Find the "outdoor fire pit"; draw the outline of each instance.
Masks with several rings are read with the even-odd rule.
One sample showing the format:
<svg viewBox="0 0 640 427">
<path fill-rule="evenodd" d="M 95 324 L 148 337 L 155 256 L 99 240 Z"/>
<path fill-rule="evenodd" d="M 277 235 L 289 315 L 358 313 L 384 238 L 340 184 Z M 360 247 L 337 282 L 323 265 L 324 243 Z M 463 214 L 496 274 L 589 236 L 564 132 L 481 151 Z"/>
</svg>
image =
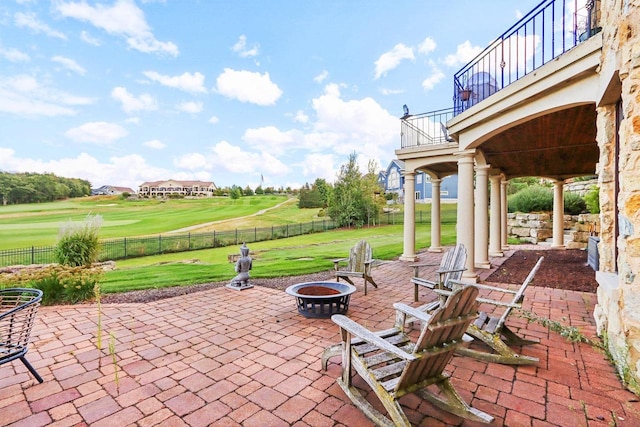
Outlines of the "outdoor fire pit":
<svg viewBox="0 0 640 427">
<path fill-rule="evenodd" d="M 308 318 L 328 318 L 334 314 L 345 314 L 348 309 L 350 295 L 356 291 L 355 286 L 349 284 L 336 282 L 307 282 L 289 286 L 285 291 L 290 295 L 296 297 L 298 312 Z"/>
</svg>

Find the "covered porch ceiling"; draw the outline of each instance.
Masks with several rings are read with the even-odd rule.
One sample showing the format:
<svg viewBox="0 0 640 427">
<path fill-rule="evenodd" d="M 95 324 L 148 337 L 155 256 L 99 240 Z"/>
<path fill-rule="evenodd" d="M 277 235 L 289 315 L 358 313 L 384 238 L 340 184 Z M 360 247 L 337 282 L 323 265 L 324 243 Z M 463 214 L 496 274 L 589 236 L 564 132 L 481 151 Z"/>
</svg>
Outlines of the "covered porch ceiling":
<svg viewBox="0 0 640 427">
<path fill-rule="evenodd" d="M 484 154 L 487 163 L 493 168 L 501 170 L 508 179 L 526 176 L 536 176 L 562 179 L 595 174 L 595 168 L 599 158 L 599 152 L 596 140 L 596 113 L 594 104 L 588 104 L 562 110 L 538 117 L 510 128 L 490 138 L 478 147 Z"/>
</svg>

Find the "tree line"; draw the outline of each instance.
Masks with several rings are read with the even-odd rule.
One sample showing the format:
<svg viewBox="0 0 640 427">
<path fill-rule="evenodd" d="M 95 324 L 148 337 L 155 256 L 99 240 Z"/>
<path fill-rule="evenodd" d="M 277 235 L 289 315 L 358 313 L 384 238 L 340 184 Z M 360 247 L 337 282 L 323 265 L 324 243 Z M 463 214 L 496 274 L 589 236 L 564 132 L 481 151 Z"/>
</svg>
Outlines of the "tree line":
<svg viewBox="0 0 640 427">
<path fill-rule="evenodd" d="M 51 173 L 40 174 L 38 173 L 12 173 L 0 171 L 0 203 L 4 205 L 11 204 L 48 202 L 73 197 L 79 197 L 91 195 L 91 185 L 89 181 L 76 178 L 66 178 L 57 176 Z"/>
</svg>

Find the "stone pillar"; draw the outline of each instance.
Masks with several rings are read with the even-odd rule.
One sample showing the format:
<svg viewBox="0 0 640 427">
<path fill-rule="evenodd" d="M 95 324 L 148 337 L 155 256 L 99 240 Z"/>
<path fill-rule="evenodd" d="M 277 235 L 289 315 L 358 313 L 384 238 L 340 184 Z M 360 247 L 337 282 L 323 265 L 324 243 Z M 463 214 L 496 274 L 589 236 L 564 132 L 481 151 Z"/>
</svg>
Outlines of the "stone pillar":
<svg viewBox="0 0 640 427">
<path fill-rule="evenodd" d="M 508 183 L 503 174 L 500 184 L 501 189 L 500 196 L 500 204 L 501 216 L 500 220 L 501 224 L 501 243 L 502 251 L 506 251 L 509 250 L 508 239 L 507 226 L 508 214 L 507 193 L 507 189 Z"/>
<path fill-rule="evenodd" d="M 501 224 L 501 180 L 503 178 L 499 175 L 494 175 L 490 177 L 490 226 L 489 249 L 489 256 L 500 257 L 504 255 L 502 251 Z"/>
<path fill-rule="evenodd" d="M 462 243 L 466 249 L 467 253 L 466 270 L 463 274 L 463 280 L 472 281 L 476 281 L 477 277 L 475 269 L 474 215 L 474 152 L 463 151 L 454 154 L 458 157 L 458 195 L 457 218 L 457 239 L 458 243 Z"/>
<path fill-rule="evenodd" d="M 559 180 L 554 182 L 553 218 L 553 237 L 552 248 L 559 249 L 564 248 L 564 208 L 563 189 L 564 181 Z"/>
<path fill-rule="evenodd" d="M 432 189 L 432 196 L 431 219 L 431 245 L 428 250 L 430 252 L 442 252 L 441 241 L 441 204 L 440 206 L 441 198 L 441 179 L 431 179 Z"/>
<path fill-rule="evenodd" d="M 488 228 L 489 224 L 488 211 L 488 172 L 490 167 L 487 165 L 483 165 L 475 167 L 476 176 L 475 187 L 475 268 L 487 269 L 491 267 L 488 257 L 488 241 L 489 235 Z"/>
<path fill-rule="evenodd" d="M 413 262 L 417 260 L 415 252 L 415 171 L 404 171 L 404 227 L 403 225 L 404 237 L 403 254 L 398 258 L 402 261 L 406 261 Z"/>
</svg>

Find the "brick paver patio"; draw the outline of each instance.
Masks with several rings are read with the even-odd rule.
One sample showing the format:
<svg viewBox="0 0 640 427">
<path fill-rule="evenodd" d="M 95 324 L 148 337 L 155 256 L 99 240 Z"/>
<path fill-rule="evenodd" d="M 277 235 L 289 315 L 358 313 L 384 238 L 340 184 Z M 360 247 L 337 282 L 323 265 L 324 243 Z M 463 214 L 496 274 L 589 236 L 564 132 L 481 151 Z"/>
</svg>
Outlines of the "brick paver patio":
<svg viewBox="0 0 640 427">
<path fill-rule="evenodd" d="M 98 311 L 96 305 L 41 307 L 32 335 L 32 342 L 27 357 L 46 381 L 39 385 L 18 360 L 0 367 L 0 425 L 29 426 L 55 425 L 136 426 L 367 426 L 371 424 L 344 394 L 334 380 L 340 375 L 340 358 L 333 358 L 326 373 L 320 369 L 320 354 L 325 347 L 338 341 L 338 328 L 328 319 L 307 319 L 297 314 L 293 298 L 283 291 L 258 287 L 239 292 L 224 287 L 146 304 L 103 304 L 102 327 L 102 352 L 96 349 Z M 574 344 L 536 324 L 514 316 L 507 322 L 526 335 L 539 337 L 542 343 L 522 349 L 523 353 L 541 358 L 538 365 L 517 367 L 486 363 L 456 355 L 448 369 L 463 397 L 474 406 L 496 417 L 493 425 L 528 426 L 640 426 L 640 404 L 637 397 L 622 386 L 604 354 L 586 344 Z M 362 288 L 352 296 L 348 316 L 374 330 L 390 327 L 393 322 L 392 302 L 400 301 L 413 304 L 413 286 L 408 282 L 413 270 L 401 262 L 389 262 L 374 269 L 374 276 L 380 287 L 363 296 Z M 541 316 L 579 327 L 586 336 L 595 336 L 593 316 L 596 294 L 529 287 L 526 293 L 525 307 Z M 408 416 L 416 426 L 476 425 L 441 411 L 411 394 L 401 399 Z M 438 262 L 441 255 L 422 253 L 421 262 Z M 115 352 L 109 353 L 109 344 L 115 345 Z M 431 298 L 424 289 L 423 300 Z"/>
</svg>

